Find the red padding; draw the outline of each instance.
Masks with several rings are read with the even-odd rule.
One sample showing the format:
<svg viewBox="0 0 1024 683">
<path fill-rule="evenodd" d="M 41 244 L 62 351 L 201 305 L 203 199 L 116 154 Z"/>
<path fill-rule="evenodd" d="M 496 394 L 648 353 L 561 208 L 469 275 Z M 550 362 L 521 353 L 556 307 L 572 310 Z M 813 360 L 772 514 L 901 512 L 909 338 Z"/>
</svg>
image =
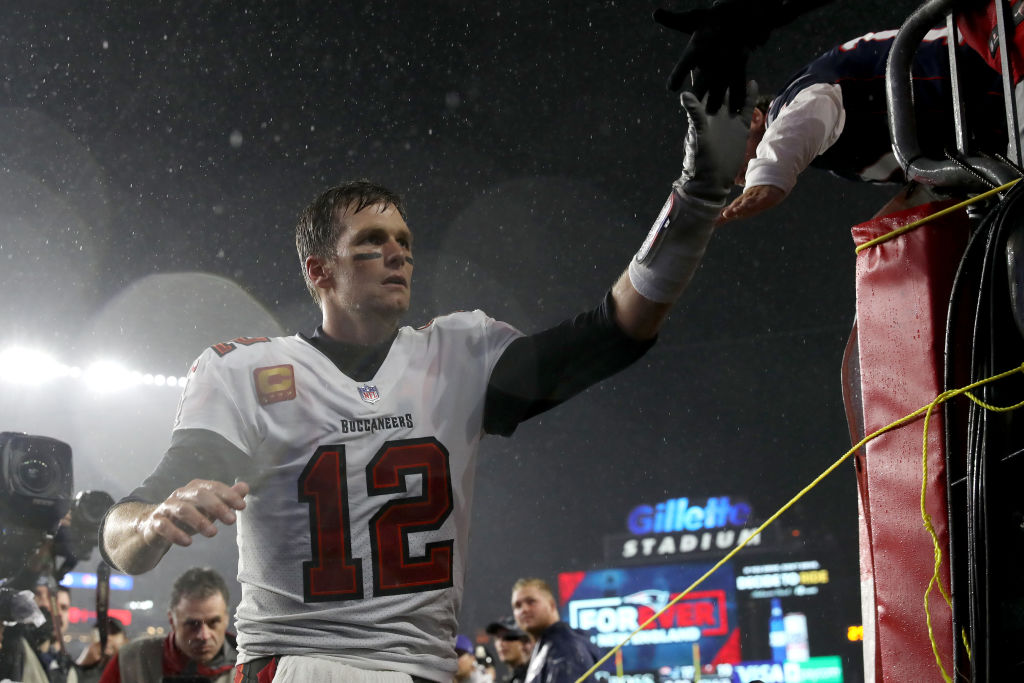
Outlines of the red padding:
<svg viewBox="0 0 1024 683">
<path fill-rule="evenodd" d="M 990 0 L 983 4 L 976 1 L 973 6 L 957 8 L 957 26 L 966 43 L 972 48 L 995 70 L 1001 73 L 1002 50 L 997 41 L 992 42 L 996 34 L 997 22 L 994 0 Z M 1008 24 L 1008 31 L 1013 47 L 1009 50 L 1011 67 L 1011 82 L 1017 84 L 1024 76 L 1024 25 L 1014 15 L 1021 10 L 1018 5 L 1012 12 L 1008 7 L 1004 17 Z"/>
<path fill-rule="evenodd" d="M 857 257 L 856 280 L 858 341 L 865 430 L 868 435 L 930 402 L 941 392 L 945 323 L 952 282 L 968 236 L 967 216 L 959 212 L 928 223 L 897 238 L 862 251 Z M 873 440 L 858 455 L 858 483 L 867 494 L 861 521 L 862 562 L 873 576 L 875 659 L 866 663 L 869 681 L 942 681 L 927 632 L 924 594 L 933 573 L 933 542 L 921 522 L 920 503 L 923 418 Z M 927 503 L 944 554 L 940 580 L 949 591 L 947 511 L 942 409 L 933 414 L 929 425 Z M 857 246 L 948 206 L 944 203 L 924 205 L 871 220 L 851 229 Z M 932 626 L 945 669 L 952 673 L 952 613 L 935 587 L 929 597 Z"/>
</svg>

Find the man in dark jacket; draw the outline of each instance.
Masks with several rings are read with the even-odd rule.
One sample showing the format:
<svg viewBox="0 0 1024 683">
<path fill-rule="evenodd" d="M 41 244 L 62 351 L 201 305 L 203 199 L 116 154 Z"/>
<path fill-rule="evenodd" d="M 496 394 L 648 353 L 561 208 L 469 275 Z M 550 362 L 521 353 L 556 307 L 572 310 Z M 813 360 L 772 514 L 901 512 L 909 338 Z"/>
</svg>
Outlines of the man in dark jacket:
<svg viewBox="0 0 1024 683">
<path fill-rule="evenodd" d="M 601 652 L 584 633 L 576 630 L 560 619 L 555 599 L 550 588 L 546 582 L 539 578 L 518 579 L 513 587 L 512 605 L 516 622 L 520 628 L 534 638 L 534 647 L 528 667 L 525 683 L 573 683 L 591 668 L 601 656 Z"/>
</svg>

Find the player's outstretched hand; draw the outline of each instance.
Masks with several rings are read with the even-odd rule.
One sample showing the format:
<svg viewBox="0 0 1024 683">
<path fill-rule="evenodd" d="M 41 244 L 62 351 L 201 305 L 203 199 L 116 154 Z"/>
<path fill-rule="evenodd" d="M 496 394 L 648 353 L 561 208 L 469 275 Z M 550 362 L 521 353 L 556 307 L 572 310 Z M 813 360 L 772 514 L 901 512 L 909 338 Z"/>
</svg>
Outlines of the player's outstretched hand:
<svg viewBox="0 0 1024 683">
<path fill-rule="evenodd" d="M 828 3 L 833 0 L 715 0 L 711 7 L 701 8 L 678 12 L 657 8 L 652 16 L 656 22 L 670 29 L 690 35 L 690 39 L 668 79 L 667 87 L 674 92 L 683 87 L 686 76 L 692 72 L 693 89 L 699 100 L 708 95 L 706 109 L 709 114 L 717 113 L 729 91 L 729 109 L 735 113 L 740 111 L 743 105 L 743 85 L 746 79 L 746 66 L 749 54 L 766 41 L 773 29 L 784 25 L 806 11 Z"/>
<path fill-rule="evenodd" d="M 727 91 L 731 93 L 729 109 L 736 113 L 742 108 L 747 59 L 752 49 L 766 40 L 772 28 L 761 22 L 750 22 L 751 14 L 760 14 L 755 11 L 760 0 L 720 0 L 709 8 L 698 8 L 680 12 L 659 8 L 654 11 L 653 17 L 656 22 L 670 29 L 691 35 L 690 39 L 668 79 L 667 88 L 675 92 L 683 87 L 686 76 L 692 72 L 692 87 L 699 100 L 707 96 L 706 110 L 710 114 L 716 113 L 722 105 Z"/>
<path fill-rule="evenodd" d="M 782 189 L 769 185 L 747 187 L 742 194 L 735 199 L 726 207 L 722 211 L 715 223 L 719 225 L 735 220 L 752 217 L 777 205 L 785 198 L 786 194 Z"/>
<path fill-rule="evenodd" d="M 188 484 L 172 492 L 165 501 L 154 508 L 141 524 L 143 537 L 147 544 L 155 546 L 166 542 L 186 547 L 192 543 L 192 535 L 199 533 L 207 537 L 217 535 L 216 521 L 232 525 L 236 519 L 235 511 L 246 508 L 244 498 L 250 492 L 246 482 L 238 482 L 231 486 L 217 481 L 195 479 Z"/>
<path fill-rule="evenodd" d="M 683 92 L 680 98 L 689 120 L 685 143 L 685 155 L 682 175 L 676 183 L 677 189 L 689 195 L 712 201 L 724 201 L 730 192 L 737 173 L 744 159 L 752 114 L 757 96 L 757 84 L 751 80 L 746 86 L 744 103 L 739 113 L 721 110 L 712 115 L 707 113 L 706 104 L 698 100 L 693 92 Z"/>
</svg>

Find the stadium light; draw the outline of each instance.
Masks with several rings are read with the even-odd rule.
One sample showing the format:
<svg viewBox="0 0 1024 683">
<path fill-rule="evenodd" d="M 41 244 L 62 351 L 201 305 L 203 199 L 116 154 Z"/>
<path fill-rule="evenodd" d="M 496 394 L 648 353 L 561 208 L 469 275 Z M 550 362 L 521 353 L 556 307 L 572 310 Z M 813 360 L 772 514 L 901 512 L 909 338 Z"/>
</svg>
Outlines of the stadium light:
<svg viewBox="0 0 1024 683">
<path fill-rule="evenodd" d="M 111 360 L 101 360 L 93 363 L 85 369 L 83 379 L 91 390 L 102 393 L 106 393 L 121 390 L 134 385 L 131 372 L 119 363 Z"/>
<path fill-rule="evenodd" d="M 56 379 L 66 378 L 83 381 L 90 390 L 107 393 L 142 385 L 169 387 L 184 387 L 187 378 L 130 370 L 115 360 L 103 360 L 95 362 L 85 369 L 61 363 L 48 353 L 21 346 L 12 346 L 0 351 L 0 383 L 15 384 L 26 386 L 39 386 Z"/>
<path fill-rule="evenodd" d="M 16 384 L 34 386 L 39 385 L 56 378 L 69 375 L 71 370 L 68 366 L 59 363 L 50 355 L 44 352 L 22 347 L 10 347 L 0 353 L 0 377 L 3 381 Z"/>
</svg>

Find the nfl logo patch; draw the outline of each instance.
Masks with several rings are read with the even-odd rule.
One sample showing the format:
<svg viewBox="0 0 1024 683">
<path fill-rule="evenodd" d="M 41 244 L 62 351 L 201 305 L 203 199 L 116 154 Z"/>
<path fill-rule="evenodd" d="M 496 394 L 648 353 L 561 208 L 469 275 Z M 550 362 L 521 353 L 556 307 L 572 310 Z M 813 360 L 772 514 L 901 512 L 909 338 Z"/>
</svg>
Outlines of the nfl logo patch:
<svg viewBox="0 0 1024 683">
<path fill-rule="evenodd" d="M 361 399 L 365 402 L 372 404 L 380 400 L 380 395 L 376 385 L 366 385 L 357 388 Z"/>
</svg>

